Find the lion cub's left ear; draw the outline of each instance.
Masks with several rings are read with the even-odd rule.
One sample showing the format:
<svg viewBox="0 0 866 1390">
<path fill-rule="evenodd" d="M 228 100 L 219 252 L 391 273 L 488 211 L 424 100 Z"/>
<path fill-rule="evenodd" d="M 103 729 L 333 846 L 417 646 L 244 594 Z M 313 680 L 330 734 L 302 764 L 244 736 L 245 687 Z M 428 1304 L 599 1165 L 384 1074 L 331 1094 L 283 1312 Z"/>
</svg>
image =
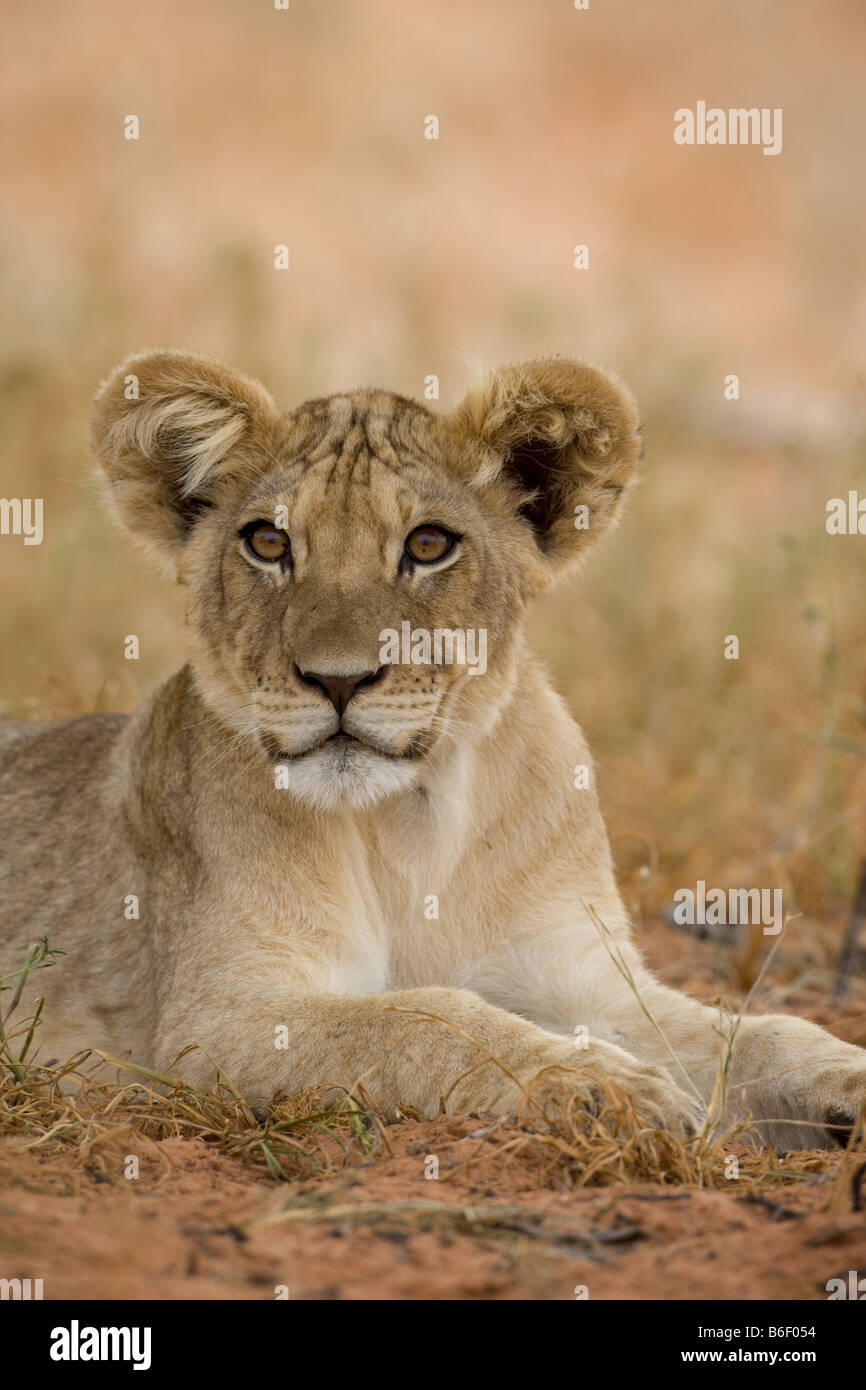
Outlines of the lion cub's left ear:
<svg viewBox="0 0 866 1390">
<path fill-rule="evenodd" d="M 618 515 L 626 488 L 634 480 L 641 451 L 638 411 L 629 391 L 599 368 L 571 360 L 551 358 L 507 366 L 495 372 L 481 388 L 469 394 L 451 420 L 460 433 L 487 447 L 473 480 L 478 487 L 504 487 L 515 513 L 531 525 L 540 554 L 551 564 L 560 565 L 579 558 Z"/>
</svg>

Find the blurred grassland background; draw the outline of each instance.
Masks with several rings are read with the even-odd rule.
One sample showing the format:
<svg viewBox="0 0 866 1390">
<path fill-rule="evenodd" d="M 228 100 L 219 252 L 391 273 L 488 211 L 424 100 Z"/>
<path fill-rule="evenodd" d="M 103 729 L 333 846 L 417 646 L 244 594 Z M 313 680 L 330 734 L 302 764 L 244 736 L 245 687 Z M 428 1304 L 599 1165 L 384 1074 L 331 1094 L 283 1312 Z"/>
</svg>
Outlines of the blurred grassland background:
<svg viewBox="0 0 866 1390">
<path fill-rule="evenodd" d="M 825 534 L 826 499 L 865 487 L 863 125 L 866 12 L 859 0 L 595 1 L 582 13 L 568 0 L 294 1 L 286 14 L 266 0 L 162 0 L 18 6 L 2 4 L 2 294 L 0 495 L 45 498 L 44 545 L 0 539 L 0 699 L 31 717 L 130 708 L 183 659 L 181 601 L 111 527 L 88 483 L 88 410 L 96 383 L 130 350 L 172 344 L 223 356 L 260 376 L 286 407 L 331 390 L 375 383 L 419 397 L 427 374 L 439 375 L 443 409 L 459 400 L 478 365 L 561 351 L 612 365 L 633 387 L 643 408 L 646 469 L 623 522 L 572 587 L 539 609 L 532 635 L 591 740 L 625 896 L 649 916 L 694 880 L 784 888 L 786 907 L 820 930 L 843 922 L 866 843 L 866 539 Z M 701 99 L 712 105 L 784 108 L 783 151 L 675 146 L 672 113 Z M 125 634 L 140 635 L 141 661 L 123 661 Z M 273 269 L 275 244 L 290 246 L 291 270 Z M 739 635 L 740 661 L 723 660 L 724 636 Z M 590 270 L 572 268 L 575 244 L 590 246 Z M 726 374 L 740 376 L 740 401 L 723 399 Z M 140 117 L 140 141 L 123 139 L 125 115 Z M 440 140 L 422 138 L 427 114 L 440 117 Z"/>
</svg>

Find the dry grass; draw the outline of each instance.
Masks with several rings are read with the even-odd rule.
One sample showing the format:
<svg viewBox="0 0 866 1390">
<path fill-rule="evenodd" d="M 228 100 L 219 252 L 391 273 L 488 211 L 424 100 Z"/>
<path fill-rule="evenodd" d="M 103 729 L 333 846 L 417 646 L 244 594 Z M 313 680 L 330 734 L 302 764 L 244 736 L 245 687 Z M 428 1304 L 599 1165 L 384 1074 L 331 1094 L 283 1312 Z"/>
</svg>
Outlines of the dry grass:
<svg viewBox="0 0 866 1390">
<path fill-rule="evenodd" d="M 314 1091 L 275 1099 L 265 1117 L 257 1117 L 226 1081 L 205 1092 L 151 1072 L 151 1084 L 118 1084 L 99 1058 L 89 1064 L 85 1054 L 58 1068 L 32 1067 L 20 1082 L 0 1062 L 0 1183 L 18 1184 L 28 1171 L 25 1155 L 50 1158 L 71 1154 L 84 1173 L 110 1181 L 122 1176 L 125 1158 L 133 1146 L 143 1165 L 157 1171 L 166 1164 L 156 1141 L 169 1138 L 199 1139 L 278 1181 L 308 1176 L 337 1167 L 342 1158 L 373 1153 L 383 1141 L 377 1115 L 361 1109 L 351 1098 L 336 1106 L 322 1107 Z"/>
<path fill-rule="evenodd" d="M 0 997 L 10 995 L 0 1021 L 0 1186 L 57 1185 L 74 1190 L 76 1168 L 82 1177 L 116 1181 L 132 1148 L 154 1178 L 171 1167 L 157 1141 L 169 1138 L 199 1139 L 275 1181 L 308 1178 L 389 1150 L 386 1125 L 372 1098 L 364 1091 L 326 1106 L 317 1090 L 274 1096 L 266 1114 L 254 1113 L 225 1073 L 215 1064 L 216 1083 L 208 1092 L 191 1086 L 169 1071 L 162 1073 L 99 1053 L 83 1052 L 57 1066 L 42 1066 L 36 1059 L 43 1000 L 38 1000 L 30 1018 L 13 1020 L 25 981 L 32 972 L 55 964 L 58 953 L 42 942 L 31 948 L 20 972 L 0 980 Z M 543 1070 L 525 1087 L 516 1116 L 492 1120 L 477 1135 L 486 1139 L 484 1149 L 443 1175 L 445 1181 L 465 1167 L 494 1166 L 519 1156 L 532 1159 L 540 1185 L 575 1188 L 649 1183 L 723 1189 L 729 1185 L 729 1156 L 737 1154 L 739 1194 L 826 1171 L 829 1156 L 812 1152 L 779 1156 L 744 1141 L 748 1122 L 725 1123 L 722 1118 L 730 1046 L 702 1129 L 689 1138 L 657 1128 L 638 1114 L 633 1098 L 586 1066 L 572 1069 L 585 1075 L 589 1104 L 574 1095 L 566 1106 L 551 1101 L 556 1079 Z M 866 1139 L 861 1133 L 832 1192 L 836 1205 L 845 1205 L 845 1185 L 863 1166 Z M 140 1081 L 119 1083 L 114 1068 L 138 1075 Z M 500 1059 L 489 1053 L 482 1062 L 508 1070 Z M 422 1016 L 449 1029 L 455 1026 L 437 1015 Z M 74 1157 L 74 1170 L 51 1160 Z M 420 1119 L 407 1105 L 406 1116 Z"/>
<path fill-rule="evenodd" d="M 383 1142 L 379 1117 L 349 1096 L 337 1104 L 322 1105 L 316 1091 L 274 1097 L 266 1115 L 255 1114 L 226 1075 L 217 1067 L 214 1089 L 206 1092 L 187 1085 L 178 1077 L 85 1050 L 58 1066 L 44 1066 L 36 1060 L 43 999 L 37 1000 L 33 1014 L 20 1022 L 13 1019 L 29 974 L 55 964 L 58 954 L 43 941 L 32 946 L 20 970 L 0 979 L 0 1181 L 18 1182 L 28 1169 L 21 1161 L 28 1154 L 49 1158 L 71 1152 L 85 1173 L 107 1179 L 119 1176 L 132 1141 L 143 1144 L 144 1159 L 162 1163 L 157 1141 L 166 1138 L 198 1138 L 279 1180 L 309 1175 L 333 1164 L 338 1155 L 371 1154 Z M 139 1075 L 141 1081 L 118 1083 L 117 1068 Z"/>
<path fill-rule="evenodd" d="M 0 1185 L 44 1184 L 59 1177 L 65 1186 L 76 1186 L 68 1165 L 52 1166 L 51 1159 L 72 1156 L 82 1176 L 114 1182 L 122 1176 L 126 1155 L 134 1151 L 153 1180 L 170 1167 L 156 1141 L 169 1138 L 201 1139 L 262 1174 L 281 1181 L 324 1174 L 388 1149 L 387 1133 L 374 1106 L 350 1097 L 337 1106 L 322 1107 L 315 1093 L 276 1097 L 265 1117 L 256 1117 L 225 1081 L 207 1092 L 154 1076 L 149 1085 L 117 1084 L 103 1064 L 79 1057 L 58 1068 L 31 1067 L 21 1081 L 0 1061 Z M 788 1182 L 827 1170 L 830 1156 L 812 1152 L 780 1156 L 737 1142 L 743 1125 L 689 1139 L 652 1127 L 636 1113 L 632 1099 L 612 1087 L 604 1087 L 604 1102 L 593 1114 L 575 1104 L 563 1113 L 538 1100 L 532 1086 L 518 1115 L 520 1133 L 510 1120 L 494 1120 L 485 1129 L 484 1155 L 466 1160 L 465 1167 L 489 1169 L 520 1155 L 532 1158 L 540 1186 L 582 1187 L 648 1183 L 725 1189 L 725 1160 L 736 1152 L 740 1166 L 737 1191 Z M 501 1142 L 494 1142 L 498 1128 L 503 1131 Z"/>
</svg>

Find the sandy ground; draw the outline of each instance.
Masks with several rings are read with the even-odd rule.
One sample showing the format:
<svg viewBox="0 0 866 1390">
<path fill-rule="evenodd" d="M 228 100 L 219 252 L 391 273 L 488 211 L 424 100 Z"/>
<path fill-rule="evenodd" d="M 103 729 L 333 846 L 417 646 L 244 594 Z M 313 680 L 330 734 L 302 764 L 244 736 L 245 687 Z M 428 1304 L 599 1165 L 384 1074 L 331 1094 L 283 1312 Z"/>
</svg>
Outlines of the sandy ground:
<svg viewBox="0 0 866 1390">
<path fill-rule="evenodd" d="M 325 1179 L 281 1185 L 264 1180 L 199 1141 L 165 1140 L 159 1147 L 172 1167 L 161 1180 L 107 1184 L 79 1175 L 74 1194 L 49 1190 L 61 1178 L 33 1167 L 28 1186 L 0 1194 L 0 1256 L 5 1274 L 43 1278 L 46 1299 L 379 1299 L 393 1300 L 485 1299 L 824 1299 L 827 1279 L 866 1266 L 866 1213 L 843 1209 L 830 1210 L 838 1159 L 802 1182 L 752 1198 L 737 1193 L 652 1186 L 565 1191 L 549 1185 L 533 1159 L 483 1161 L 494 1136 L 478 1137 L 478 1119 L 441 1117 L 431 1124 L 406 1121 L 387 1132 L 393 1153 Z M 439 1156 L 440 1178 L 424 1179 L 426 1153 Z"/>
</svg>

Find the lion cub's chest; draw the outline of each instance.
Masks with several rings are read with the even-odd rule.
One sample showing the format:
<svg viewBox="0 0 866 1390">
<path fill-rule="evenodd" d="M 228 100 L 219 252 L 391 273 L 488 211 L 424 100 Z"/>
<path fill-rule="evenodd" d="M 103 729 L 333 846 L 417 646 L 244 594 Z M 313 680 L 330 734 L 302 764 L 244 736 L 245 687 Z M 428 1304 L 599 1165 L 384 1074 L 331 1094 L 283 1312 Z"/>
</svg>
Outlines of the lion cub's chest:
<svg viewBox="0 0 866 1390">
<path fill-rule="evenodd" d="M 421 862 L 411 866 L 394 867 L 386 880 L 380 879 L 377 885 L 379 902 L 388 948 L 388 984 L 390 988 L 407 988 L 423 985 L 459 985 L 476 950 L 474 923 L 479 919 L 478 907 L 459 876 L 446 879 Z"/>
<path fill-rule="evenodd" d="M 406 988 L 429 984 L 459 985 L 469 963 L 478 955 L 478 926 L 483 914 L 472 869 L 475 859 L 471 829 L 472 813 L 467 797 L 452 797 L 444 809 L 427 798 L 416 798 L 413 803 L 403 805 L 402 814 L 382 814 L 375 834 L 365 838 L 364 846 L 368 881 L 374 888 L 377 915 L 383 924 L 388 953 L 388 988 Z"/>
<path fill-rule="evenodd" d="M 477 925 L 482 915 L 464 851 L 452 836 L 436 836 L 436 825 L 408 826 L 399 820 L 372 835 L 347 817 L 336 834 L 319 823 L 276 840 L 263 835 L 252 840 L 256 852 L 240 859 L 228 842 L 211 858 L 209 892 L 196 905 L 197 920 L 211 919 L 210 939 L 230 950 L 262 951 L 282 977 L 292 976 L 304 992 L 371 994 L 423 984 L 458 985 L 479 953 Z"/>
</svg>

